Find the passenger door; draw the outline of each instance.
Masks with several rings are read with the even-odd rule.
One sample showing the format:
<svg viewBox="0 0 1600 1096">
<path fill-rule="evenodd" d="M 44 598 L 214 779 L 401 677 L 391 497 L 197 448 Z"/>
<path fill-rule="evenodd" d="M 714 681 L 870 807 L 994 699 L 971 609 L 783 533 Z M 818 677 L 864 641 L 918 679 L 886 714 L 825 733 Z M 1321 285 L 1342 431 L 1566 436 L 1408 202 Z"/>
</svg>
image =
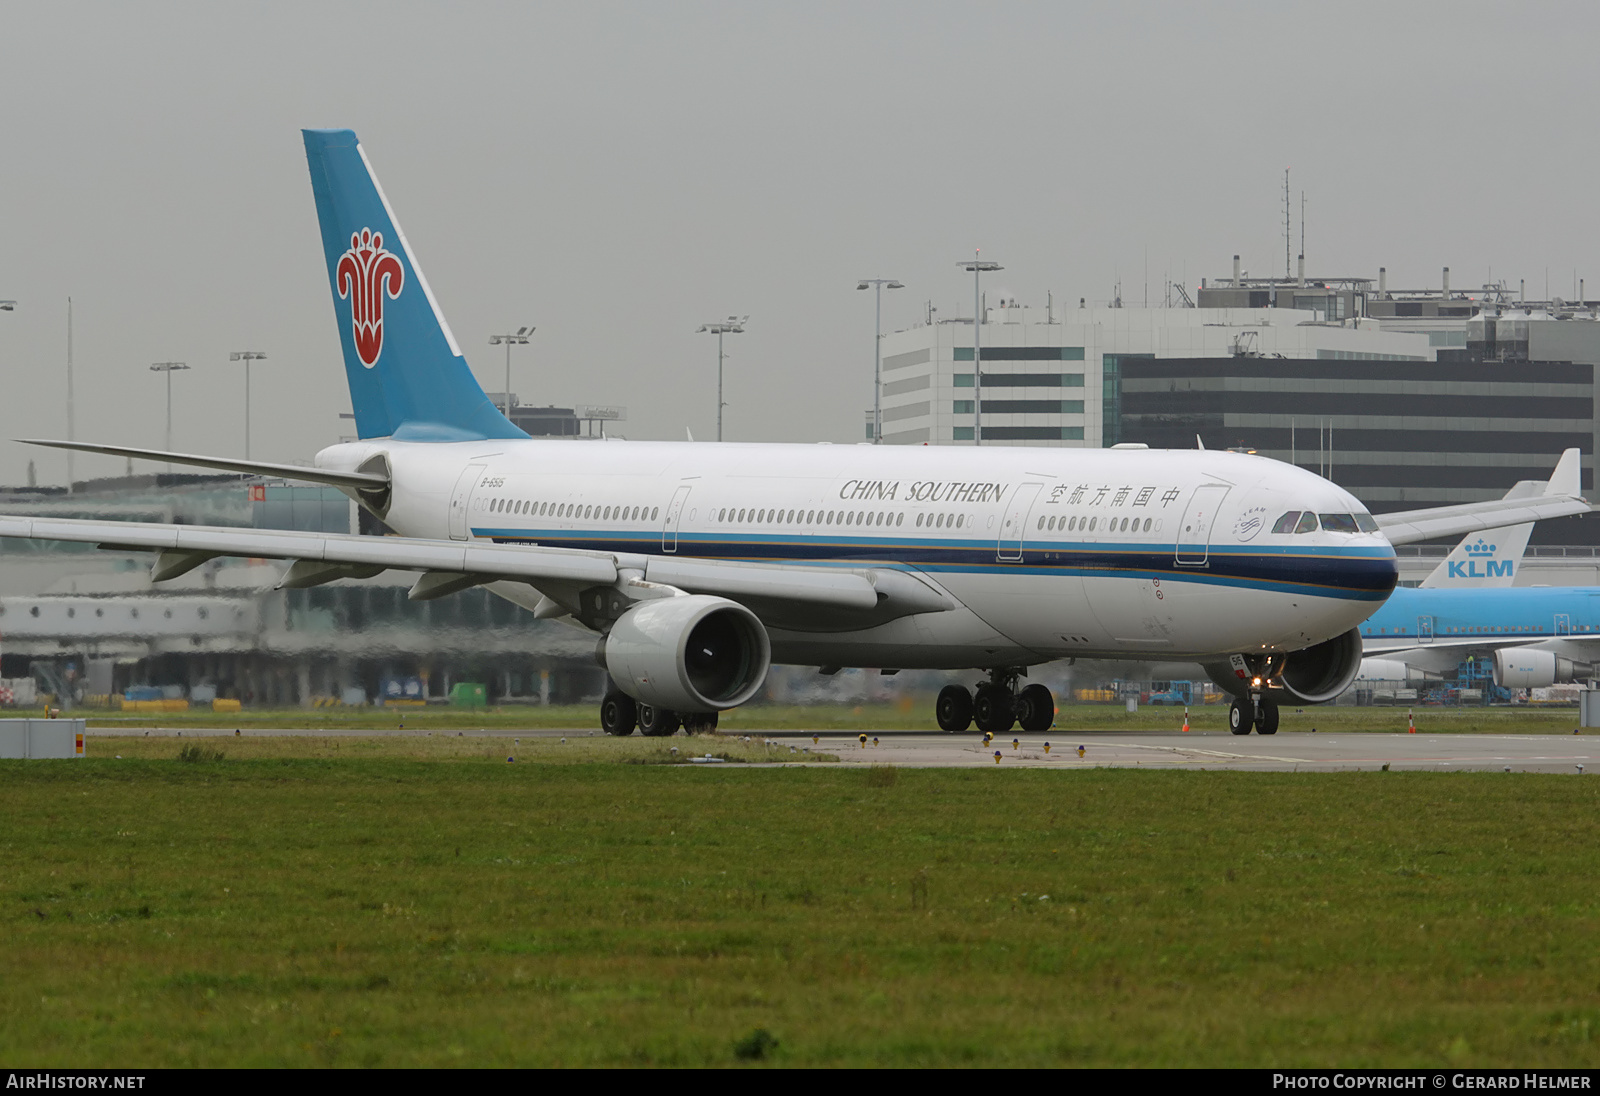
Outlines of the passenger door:
<svg viewBox="0 0 1600 1096">
<path fill-rule="evenodd" d="M 1024 539 L 1031 508 L 1043 485 L 1036 482 L 1019 484 L 1003 517 L 997 543 L 997 557 L 999 561 L 1021 561 Z"/>
<path fill-rule="evenodd" d="M 1178 565 L 1203 566 L 1208 562 L 1210 538 L 1217 514 L 1230 487 L 1222 484 L 1205 484 L 1196 489 L 1180 522 L 1176 538 L 1174 563 Z"/>
<path fill-rule="evenodd" d="M 472 491 L 482 474 L 486 466 L 482 464 L 471 464 L 462 473 L 455 487 L 450 500 L 448 518 L 449 535 L 451 539 L 462 540 L 467 539 L 469 526 L 468 513 Z"/>
<path fill-rule="evenodd" d="M 682 485 L 677 490 L 664 516 L 661 547 L 664 553 L 673 553 L 677 552 L 679 528 L 687 499 L 692 489 L 692 485 Z"/>
</svg>

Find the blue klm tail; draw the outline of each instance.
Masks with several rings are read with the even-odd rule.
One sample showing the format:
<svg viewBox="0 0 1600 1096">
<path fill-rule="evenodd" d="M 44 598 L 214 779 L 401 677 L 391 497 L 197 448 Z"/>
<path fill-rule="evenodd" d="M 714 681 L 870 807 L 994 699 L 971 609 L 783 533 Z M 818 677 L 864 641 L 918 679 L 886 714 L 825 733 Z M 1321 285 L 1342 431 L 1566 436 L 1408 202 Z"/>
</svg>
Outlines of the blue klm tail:
<svg viewBox="0 0 1600 1096">
<path fill-rule="evenodd" d="M 304 139 L 358 433 L 361 438 L 388 437 L 418 441 L 448 441 L 527 437 L 486 398 L 460 351 L 354 133 L 348 130 L 304 130 Z"/>
</svg>

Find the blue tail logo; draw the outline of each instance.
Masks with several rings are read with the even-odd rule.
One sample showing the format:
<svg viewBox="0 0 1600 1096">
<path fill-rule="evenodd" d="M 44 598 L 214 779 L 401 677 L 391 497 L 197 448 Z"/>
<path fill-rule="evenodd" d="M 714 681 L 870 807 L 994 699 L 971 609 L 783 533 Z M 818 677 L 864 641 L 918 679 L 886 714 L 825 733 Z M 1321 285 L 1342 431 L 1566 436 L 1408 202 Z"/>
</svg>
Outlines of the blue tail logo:
<svg viewBox="0 0 1600 1096">
<path fill-rule="evenodd" d="M 391 437 L 411 441 L 460 441 L 526 437 L 487 398 L 473 376 L 354 133 L 348 130 L 305 130 L 303 134 L 357 430 L 361 438 Z"/>
<path fill-rule="evenodd" d="M 366 368 L 375 366 L 381 353 L 383 338 L 383 304 L 385 295 L 390 299 L 398 298 L 405 282 L 404 270 L 397 256 L 382 247 L 383 236 L 365 227 L 351 238 L 351 246 L 340 259 L 334 275 L 340 299 L 350 298 L 352 334 L 358 358 Z"/>
</svg>

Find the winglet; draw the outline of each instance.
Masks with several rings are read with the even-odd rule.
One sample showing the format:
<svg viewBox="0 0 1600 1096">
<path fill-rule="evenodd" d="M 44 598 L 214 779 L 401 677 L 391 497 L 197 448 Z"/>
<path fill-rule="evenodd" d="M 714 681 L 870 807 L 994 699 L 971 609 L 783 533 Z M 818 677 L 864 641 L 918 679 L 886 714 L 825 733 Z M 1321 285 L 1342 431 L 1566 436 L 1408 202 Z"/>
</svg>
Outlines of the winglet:
<svg viewBox="0 0 1600 1096">
<path fill-rule="evenodd" d="M 1581 497 L 1581 450 L 1577 448 L 1569 448 L 1563 452 L 1544 490 L 1544 496 L 1558 496 Z"/>
<path fill-rule="evenodd" d="M 1205 448 L 1203 441 L 1198 433 L 1197 433 L 1196 437 L 1197 447 L 1198 450 L 1204 450 Z"/>
</svg>

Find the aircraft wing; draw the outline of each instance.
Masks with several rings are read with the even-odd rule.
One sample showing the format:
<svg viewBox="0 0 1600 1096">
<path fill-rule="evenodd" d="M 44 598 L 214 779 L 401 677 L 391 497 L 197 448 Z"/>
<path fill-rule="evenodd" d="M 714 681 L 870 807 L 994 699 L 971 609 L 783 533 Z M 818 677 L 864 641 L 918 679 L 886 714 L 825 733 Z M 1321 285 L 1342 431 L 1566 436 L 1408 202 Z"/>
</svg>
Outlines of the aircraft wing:
<svg viewBox="0 0 1600 1096">
<path fill-rule="evenodd" d="M 576 613 L 576 595 L 586 589 L 640 580 L 689 592 L 854 614 L 877 613 L 888 617 L 955 609 L 955 601 L 908 573 L 882 568 L 845 569 L 690 559 L 494 543 L 130 522 L 0 516 L 0 537 L 58 540 L 159 553 L 151 573 L 156 581 L 174 578 L 219 555 L 294 561 L 279 585 L 292 588 L 313 586 L 341 578 L 370 577 L 388 569 L 422 573 L 410 595 L 420 601 L 495 581 L 521 581 L 539 589 Z"/>
<path fill-rule="evenodd" d="M 1564 451 L 1543 493 L 1537 496 L 1511 497 L 1437 508 L 1374 515 L 1379 528 L 1395 546 L 1439 537 L 1454 536 L 1557 517 L 1588 513 L 1594 508 L 1580 495 L 1579 478 L 1580 450 L 1573 448 Z"/>
</svg>

